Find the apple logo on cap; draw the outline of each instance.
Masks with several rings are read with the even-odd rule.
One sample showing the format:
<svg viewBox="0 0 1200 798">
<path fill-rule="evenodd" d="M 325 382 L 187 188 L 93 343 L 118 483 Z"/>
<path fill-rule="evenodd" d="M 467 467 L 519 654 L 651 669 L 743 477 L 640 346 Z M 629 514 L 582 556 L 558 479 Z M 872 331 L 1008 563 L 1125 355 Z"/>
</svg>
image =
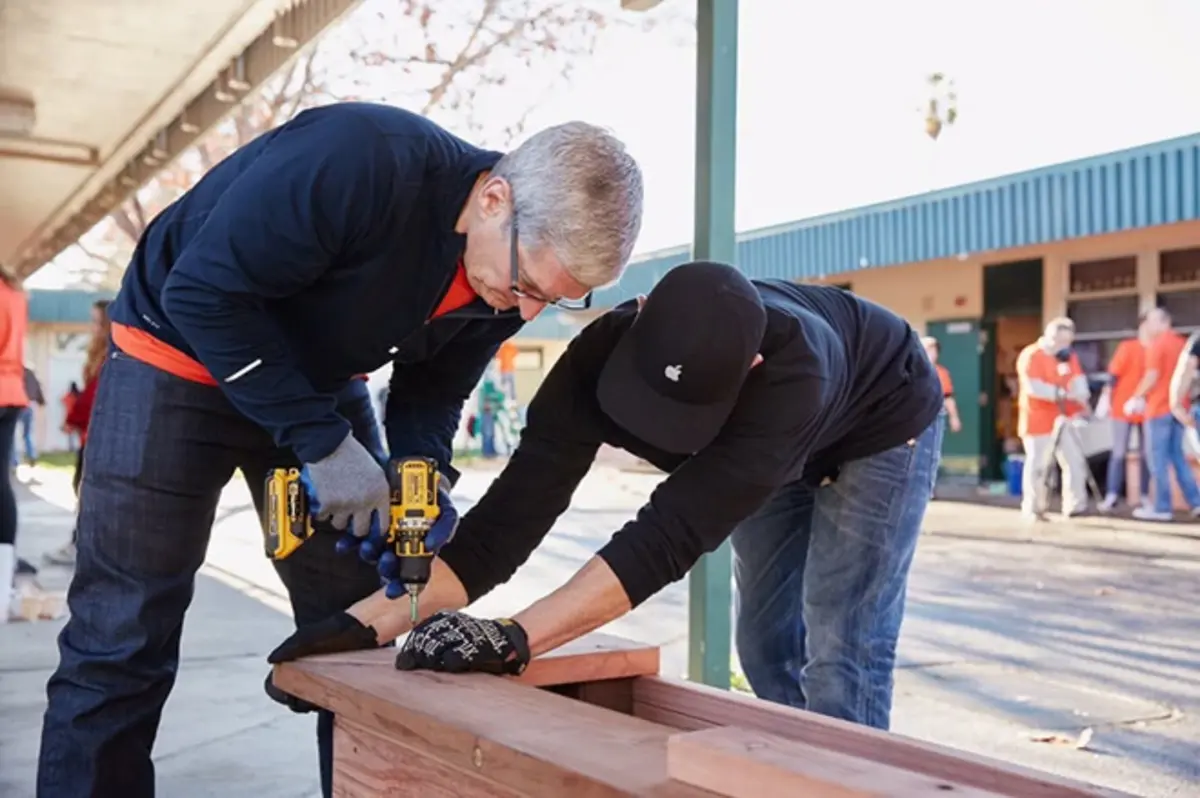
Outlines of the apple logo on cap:
<svg viewBox="0 0 1200 798">
<path fill-rule="evenodd" d="M 681 377 L 682 371 L 682 365 L 667 365 L 664 370 L 664 375 L 667 379 L 677 383 Z"/>
</svg>

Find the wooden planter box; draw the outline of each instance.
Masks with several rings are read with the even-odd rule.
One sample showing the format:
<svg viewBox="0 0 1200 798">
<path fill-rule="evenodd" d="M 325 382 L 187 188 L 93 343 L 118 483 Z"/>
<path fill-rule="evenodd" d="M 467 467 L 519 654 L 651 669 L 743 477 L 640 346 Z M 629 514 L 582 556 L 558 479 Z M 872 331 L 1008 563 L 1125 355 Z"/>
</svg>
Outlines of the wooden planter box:
<svg viewBox="0 0 1200 798">
<path fill-rule="evenodd" d="M 810 798 L 865 796 L 1012 796 L 1022 798 L 1075 798 L 1124 794 L 736 694 L 659 676 L 659 650 L 605 635 L 591 635 L 535 660 L 520 678 L 395 671 L 394 649 L 321 656 L 275 667 L 276 686 L 335 713 L 334 794 L 342 798 L 474 798 L 651 796 L 669 798 L 804 796 Z"/>
</svg>

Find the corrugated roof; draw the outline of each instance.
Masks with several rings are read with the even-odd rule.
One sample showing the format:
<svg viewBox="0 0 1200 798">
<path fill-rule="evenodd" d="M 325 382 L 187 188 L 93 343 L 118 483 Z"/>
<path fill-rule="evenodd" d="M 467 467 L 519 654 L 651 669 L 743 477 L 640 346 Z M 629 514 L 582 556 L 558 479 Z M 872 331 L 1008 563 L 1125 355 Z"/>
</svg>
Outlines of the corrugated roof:
<svg viewBox="0 0 1200 798">
<path fill-rule="evenodd" d="M 743 233 L 738 236 L 736 265 L 753 278 L 803 279 L 873 267 L 904 264 L 1129 230 L 1200 218 L 1200 133 L 1160 142 Z M 644 255 L 631 264 L 618 289 L 597 294 L 607 305 L 648 290 L 667 270 L 689 259 L 690 246 L 681 246 Z"/>
</svg>

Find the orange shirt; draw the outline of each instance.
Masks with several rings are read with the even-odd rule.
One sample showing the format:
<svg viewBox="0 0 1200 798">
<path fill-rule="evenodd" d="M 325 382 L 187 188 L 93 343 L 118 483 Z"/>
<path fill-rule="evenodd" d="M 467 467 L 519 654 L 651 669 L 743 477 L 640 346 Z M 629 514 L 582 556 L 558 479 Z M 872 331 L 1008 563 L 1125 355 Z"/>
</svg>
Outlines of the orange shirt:
<svg viewBox="0 0 1200 798">
<path fill-rule="evenodd" d="M 948 398 L 953 396 L 953 384 L 949 372 L 944 366 L 937 364 L 935 367 L 937 372 L 944 398 Z"/>
<path fill-rule="evenodd" d="M 1018 435 L 1023 436 L 1047 435 L 1053 432 L 1054 424 L 1061 412 L 1057 401 L 1030 395 L 1026 380 L 1034 380 L 1067 390 L 1072 380 L 1084 374 L 1076 354 L 1072 353 L 1068 362 L 1060 363 L 1053 354 L 1046 352 L 1039 341 L 1025 347 L 1018 357 L 1016 366 L 1021 386 L 1018 398 Z M 1084 410 L 1079 402 L 1068 400 L 1064 404 L 1065 416 L 1072 417 L 1079 414 Z"/>
<path fill-rule="evenodd" d="M 1146 349 L 1136 338 L 1120 342 L 1108 367 L 1108 372 L 1113 378 L 1111 394 L 1111 417 L 1116 420 L 1137 424 L 1142 423 L 1144 419 L 1141 415 L 1129 416 L 1124 413 L 1124 405 L 1133 395 L 1134 391 L 1144 375 L 1146 359 Z"/>
<path fill-rule="evenodd" d="M 23 291 L 0 281 L 0 407 L 26 407 L 30 402 L 24 386 L 24 353 L 28 314 L 27 296 Z"/>
<path fill-rule="evenodd" d="M 1172 330 L 1163 333 L 1156 338 L 1147 349 L 1145 366 L 1146 370 L 1155 370 L 1158 378 L 1145 396 L 1146 403 L 1145 418 L 1149 420 L 1162 417 L 1170 413 L 1169 387 L 1179 357 L 1186 345 L 1186 338 Z M 1184 401 L 1185 409 L 1191 405 L 1185 396 Z"/>
<path fill-rule="evenodd" d="M 215 387 L 218 383 L 201 363 L 156 338 L 144 331 L 113 322 L 111 328 L 113 341 L 119 348 L 132 357 L 182 379 Z M 476 296 L 467 279 L 462 261 L 446 293 L 430 318 L 435 318 L 469 304 Z M 367 379 L 366 375 L 356 375 L 361 379 Z M 23 365 L 20 369 L 23 383 Z"/>
<path fill-rule="evenodd" d="M 515 362 L 520 349 L 510 340 L 506 340 L 500 347 L 496 356 L 500 373 L 512 373 L 515 369 Z"/>
</svg>

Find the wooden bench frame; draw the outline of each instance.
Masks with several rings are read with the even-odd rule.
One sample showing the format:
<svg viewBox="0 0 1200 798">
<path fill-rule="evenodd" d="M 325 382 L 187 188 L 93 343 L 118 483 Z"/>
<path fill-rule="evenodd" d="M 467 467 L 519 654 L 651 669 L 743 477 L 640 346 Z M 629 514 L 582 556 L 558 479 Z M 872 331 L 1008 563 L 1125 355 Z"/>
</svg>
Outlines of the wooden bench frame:
<svg viewBox="0 0 1200 798">
<path fill-rule="evenodd" d="M 395 671 L 394 648 L 316 657 L 275 667 L 276 686 L 335 713 L 334 794 L 343 798 L 417 795 L 421 798 L 510 798 L 538 796 L 648 796 L 682 798 L 719 795 L 754 798 L 793 794 L 821 798 L 852 796 L 1013 796 L 1017 798 L 1076 798 L 1124 794 L 926 742 L 659 675 L 659 649 L 595 633 L 534 661 L 520 678 Z"/>
</svg>

